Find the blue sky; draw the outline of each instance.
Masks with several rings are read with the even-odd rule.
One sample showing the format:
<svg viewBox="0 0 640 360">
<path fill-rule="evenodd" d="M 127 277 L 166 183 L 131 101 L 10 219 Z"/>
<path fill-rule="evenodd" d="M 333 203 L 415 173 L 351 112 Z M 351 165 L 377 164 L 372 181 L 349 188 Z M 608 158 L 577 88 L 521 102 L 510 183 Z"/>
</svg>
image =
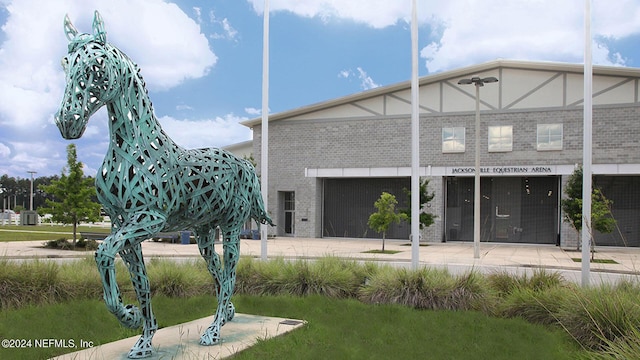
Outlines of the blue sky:
<svg viewBox="0 0 640 360">
<path fill-rule="evenodd" d="M 160 124 L 175 141 L 185 147 L 223 146 L 251 139 L 251 131 L 238 122 L 260 116 L 261 98 L 263 0 L 94 0 L 0 0 L 0 174 L 26 178 L 30 170 L 37 171 L 37 176 L 60 174 L 66 163 L 66 140 L 62 139 L 52 119 L 61 101 L 65 83 L 60 61 L 68 46 L 62 24 L 66 12 L 80 32 L 90 32 L 93 10 L 98 9 L 104 18 L 108 41 L 125 51 L 142 69 Z M 410 49 L 410 0 L 270 0 L 270 113 L 276 113 L 370 89 L 409 80 L 411 72 Z M 583 62 L 583 0 L 454 0 L 448 1 L 418 0 L 420 67 L 421 76 L 501 58 L 540 61 Z M 595 64 L 640 67 L 640 0 L 592 0 L 593 60 Z M 79 158 L 85 165 L 85 174 L 94 175 L 107 149 L 106 111 L 102 110 L 92 118 L 83 138 L 76 140 Z"/>
</svg>

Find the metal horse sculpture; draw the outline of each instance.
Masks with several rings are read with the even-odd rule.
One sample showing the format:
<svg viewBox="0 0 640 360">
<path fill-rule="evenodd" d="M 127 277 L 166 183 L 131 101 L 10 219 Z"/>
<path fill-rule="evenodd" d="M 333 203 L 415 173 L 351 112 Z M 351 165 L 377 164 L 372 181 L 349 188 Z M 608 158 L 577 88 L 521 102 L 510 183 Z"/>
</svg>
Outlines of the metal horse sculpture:
<svg viewBox="0 0 640 360">
<path fill-rule="evenodd" d="M 251 218 L 261 223 L 273 225 L 264 208 L 259 181 L 251 164 L 223 150 L 214 148 L 186 150 L 176 144 L 167 136 L 158 123 L 138 68 L 125 54 L 107 42 L 102 18 L 96 10 L 93 22 L 93 34 L 78 33 L 67 16 L 63 25 L 69 42 L 68 53 L 62 60 L 67 82 L 63 101 L 55 121 L 64 139 L 77 139 L 83 134 L 89 117 L 105 104 L 108 110 L 110 137 L 108 152 L 96 177 L 96 187 L 99 200 L 112 221 L 111 233 L 100 245 L 94 256 L 102 281 L 106 306 L 123 325 L 132 328 L 143 326 L 142 335 L 128 354 L 128 358 L 141 358 L 153 355 L 152 338 L 158 327 L 151 305 L 151 295 L 140 243 L 159 232 L 180 230 L 190 228 L 195 232 L 199 249 L 215 282 L 218 302 L 214 320 L 199 339 L 202 346 L 219 343 L 221 327 L 234 317 L 235 310 L 230 298 L 235 288 L 235 271 L 239 256 L 239 235 L 244 223 Z M 139 305 L 124 305 L 116 281 L 114 262 L 118 253 L 128 267 Z M 214 248 L 216 227 L 221 229 L 224 255 L 222 261 Z"/>
</svg>

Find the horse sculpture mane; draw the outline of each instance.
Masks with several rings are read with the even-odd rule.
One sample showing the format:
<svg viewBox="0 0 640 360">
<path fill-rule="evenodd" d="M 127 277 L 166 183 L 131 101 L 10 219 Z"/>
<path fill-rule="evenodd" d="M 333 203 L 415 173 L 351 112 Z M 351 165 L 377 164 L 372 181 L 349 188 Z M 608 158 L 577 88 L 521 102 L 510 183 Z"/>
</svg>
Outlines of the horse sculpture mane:
<svg viewBox="0 0 640 360">
<path fill-rule="evenodd" d="M 273 225 L 264 208 L 259 180 L 253 167 L 249 162 L 217 148 L 187 150 L 175 144 L 159 125 L 138 68 L 126 55 L 106 41 L 106 33 L 102 19 L 96 10 L 93 22 L 93 34 L 78 33 L 67 16 L 63 25 L 69 42 L 68 54 L 62 61 L 66 74 L 66 87 L 63 101 L 54 121 L 65 139 L 81 138 L 91 115 L 104 105 L 108 111 L 110 139 L 108 151 L 96 178 L 97 197 L 112 221 L 111 233 L 98 247 L 95 258 L 103 285 L 104 299 L 108 309 L 123 325 L 133 328 L 143 326 L 142 334 L 129 353 L 128 358 L 150 357 L 153 353 L 152 338 L 158 326 L 152 311 L 150 289 L 140 243 L 159 232 L 192 229 L 195 233 L 199 249 L 214 280 L 218 304 L 213 322 L 204 332 L 200 339 L 202 345 L 211 345 L 220 342 L 220 328 L 235 315 L 235 309 L 230 299 L 235 287 L 235 271 L 239 256 L 239 236 L 245 222 L 251 218 L 261 223 Z M 116 281 L 114 262 L 119 254 L 128 267 L 139 305 L 124 305 Z M 215 250 L 215 230 L 219 226 L 223 239 L 223 260 Z"/>
</svg>

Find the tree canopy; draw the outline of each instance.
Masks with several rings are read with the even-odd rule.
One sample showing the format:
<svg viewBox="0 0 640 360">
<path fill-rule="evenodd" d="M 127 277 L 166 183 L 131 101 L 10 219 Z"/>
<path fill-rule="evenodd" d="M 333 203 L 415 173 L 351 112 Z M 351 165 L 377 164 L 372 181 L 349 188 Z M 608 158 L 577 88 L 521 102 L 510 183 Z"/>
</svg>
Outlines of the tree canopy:
<svg viewBox="0 0 640 360">
<path fill-rule="evenodd" d="M 53 196 L 53 200 L 46 199 L 46 207 L 40 208 L 38 212 L 52 215 L 52 221 L 54 222 L 73 225 L 73 239 L 74 245 L 77 237 L 77 225 L 83 222 L 95 222 L 101 219 L 100 213 L 101 205 L 92 200 L 96 195 L 94 180 L 84 176 L 82 163 L 77 160 L 76 148 L 74 144 L 70 144 L 67 148 L 67 164 L 58 180 L 53 180 L 50 185 L 41 185 L 40 189 Z"/>
<path fill-rule="evenodd" d="M 429 193 L 428 188 L 429 183 L 429 179 L 425 179 L 420 183 L 419 192 L 419 207 L 420 211 L 419 216 L 420 228 L 421 230 L 433 224 L 436 217 L 437 216 L 422 210 L 426 204 L 432 201 L 435 195 L 433 192 Z M 410 225 L 411 222 L 411 207 L 399 210 L 399 212 L 404 215 L 404 220 L 405 218 Z M 411 191 L 405 188 L 404 191 L 408 198 L 411 199 Z"/>
<path fill-rule="evenodd" d="M 378 211 L 371 214 L 368 220 L 368 224 L 370 228 L 379 233 L 382 233 L 383 237 L 382 246 L 382 251 L 384 251 L 386 233 L 392 223 L 397 223 L 406 218 L 406 214 L 397 213 L 395 207 L 398 203 L 394 195 L 386 192 L 383 192 L 378 200 L 373 204 Z"/>
<path fill-rule="evenodd" d="M 564 220 L 572 226 L 578 232 L 582 231 L 583 222 L 582 209 L 583 201 L 582 197 L 583 177 L 583 171 L 582 167 L 577 167 L 569 178 L 564 190 L 566 197 L 561 202 Z M 589 230 L 595 230 L 601 233 L 610 233 L 615 229 L 616 221 L 611 215 L 611 211 L 612 201 L 606 198 L 601 189 L 593 187 L 592 191 L 591 226 Z"/>
</svg>

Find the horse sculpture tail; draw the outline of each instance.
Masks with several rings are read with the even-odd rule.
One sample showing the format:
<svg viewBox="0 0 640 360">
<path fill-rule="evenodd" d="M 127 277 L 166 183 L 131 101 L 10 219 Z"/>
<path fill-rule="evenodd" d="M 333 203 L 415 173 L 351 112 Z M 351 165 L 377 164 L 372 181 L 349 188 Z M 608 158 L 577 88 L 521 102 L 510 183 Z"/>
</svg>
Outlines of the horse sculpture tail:
<svg viewBox="0 0 640 360">
<path fill-rule="evenodd" d="M 268 225 L 275 226 L 270 217 L 267 213 L 264 204 L 261 192 L 260 182 L 257 175 L 256 176 L 254 172 L 254 177 L 253 181 L 254 183 L 251 202 L 251 217 L 259 223 Z"/>
</svg>

